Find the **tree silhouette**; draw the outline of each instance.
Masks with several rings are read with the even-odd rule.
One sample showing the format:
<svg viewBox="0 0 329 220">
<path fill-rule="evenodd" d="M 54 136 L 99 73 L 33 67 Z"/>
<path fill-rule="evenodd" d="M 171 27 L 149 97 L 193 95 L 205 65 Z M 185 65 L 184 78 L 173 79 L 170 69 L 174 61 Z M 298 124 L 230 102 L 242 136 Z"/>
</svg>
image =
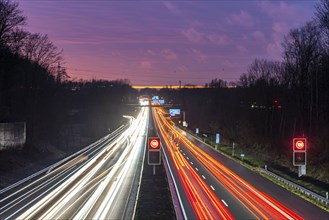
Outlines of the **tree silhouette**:
<svg viewBox="0 0 329 220">
<path fill-rule="evenodd" d="M 22 26 L 26 24 L 26 17 L 22 15 L 22 11 L 18 8 L 18 3 L 14 3 L 8 0 L 0 0 L 0 47 L 2 44 L 2 46 L 6 44 L 6 42 L 9 42 L 11 37 L 14 32 L 17 32 L 17 29 Z"/>
</svg>

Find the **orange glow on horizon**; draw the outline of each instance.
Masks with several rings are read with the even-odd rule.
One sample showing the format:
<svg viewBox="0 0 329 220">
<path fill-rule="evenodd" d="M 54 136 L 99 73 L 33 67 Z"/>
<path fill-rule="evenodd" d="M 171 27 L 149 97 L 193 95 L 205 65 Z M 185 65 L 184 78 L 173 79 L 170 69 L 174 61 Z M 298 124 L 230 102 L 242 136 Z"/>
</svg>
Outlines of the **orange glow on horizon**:
<svg viewBox="0 0 329 220">
<path fill-rule="evenodd" d="M 200 88 L 198 89 L 206 88 L 205 86 L 195 85 L 190 85 L 180 86 L 182 87 L 174 85 L 173 86 L 159 85 L 134 85 L 136 86 L 132 86 L 132 88 L 137 89 L 143 89 L 147 88 L 152 89 L 178 89 L 182 88 L 180 89 L 187 88 Z"/>
</svg>

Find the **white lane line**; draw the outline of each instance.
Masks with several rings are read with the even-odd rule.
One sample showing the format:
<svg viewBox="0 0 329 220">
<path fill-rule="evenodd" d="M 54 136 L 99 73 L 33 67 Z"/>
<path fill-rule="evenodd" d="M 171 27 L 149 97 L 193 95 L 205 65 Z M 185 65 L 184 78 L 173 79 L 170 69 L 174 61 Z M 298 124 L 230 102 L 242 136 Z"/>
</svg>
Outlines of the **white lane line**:
<svg viewBox="0 0 329 220">
<path fill-rule="evenodd" d="M 192 166 L 193 164 L 193 162 L 189 162 L 191 163 Z"/>
<path fill-rule="evenodd" d="M 189 160 L 189 157 L 187 157 L 187 160 Z"/>
<path fill-rule="evenodd" d="M 180 205 L 184 220 L 185 219 L 187 219 L 187 217 L 185 209 L 182 201 L 181 196 L 179 191 L 175 180 L 169 163 L 167 155 L 164 149 L 162 149 L 163 154 L 165 157 L 167 167 L 170 173 L 171 179 L 173 182 L 175 190 L 177 194 L 178 202 L 179 200 L 179 205 Z"/>
<path fill-rule="evenodd" d="M 221 200 L 226 207 L 228 207 L 228 205 L 223 199 Z"/>
<path fill-rule="evenodd" d="M 206 178 L 203 174 L 202 177 L 203 179 L 207 179 Z"/>
<path fill-rule="evenodd" d="M 185 153 L 182 154 L 185 156 Z"/>
<path fill-rule="evenodd" d="M 215 190 L 215 189 L 211 184 L 210 187 L 211 187 L 214 192 Z"/>
<path fill-rule="evenodd" d="M 196 169 L 197 172 L 198 170 L 198 168 L 194 168 Z"/>
</svg>

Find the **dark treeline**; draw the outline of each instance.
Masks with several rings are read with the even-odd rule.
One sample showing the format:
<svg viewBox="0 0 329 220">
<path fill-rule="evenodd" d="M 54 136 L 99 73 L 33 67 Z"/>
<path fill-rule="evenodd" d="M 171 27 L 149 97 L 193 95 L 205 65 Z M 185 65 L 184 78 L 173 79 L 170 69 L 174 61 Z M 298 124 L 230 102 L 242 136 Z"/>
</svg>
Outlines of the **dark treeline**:
<svg viewBox="0 0 329 220">
<path fill-rule="evenodd" d="M 202 91 L 198 89 L 166 90 L 159 91 L 161 95 L 173 100 L 174 103 L 180 103 L 182 108 L 186 113 L 186 118 L 191 127 L 197 127 L 212 133 L 220 132 L 226 143 L 238 142 L 242 146 L 248 146 L 246 150 L 268 161 L 292 168 L 292 137 L 308 137 L 308 173 L 329 183 L 328 171 L 329 167 L 329 27 L 329 0 L 322 0 L 316 7 L 315 19 L 301 27 L 291 30 L 285 37 L 282 43 L 284 52 L 282 61 L 271 61 L 263 59 L 256 59 L 249 67 L 246 73 L 242 74 L 235 88 L 227 88 L 227 82 L 220 79 L 215 79 L 205 86 L 209 88 Z"/>
<path fill-rule="evenodd" d="M 43 67 L 19 56 L 13 54 L 5 48 L 0 48 L 0 122 L 6 122 L 25 121 L 27 128 L 27 143 L 24 149 L 29 150 L 36 145 L 40 145 L 67 146 L 71 144 L 79 144 L 82 142 L 71 140 L 74 136 L 73 132 L 79 132 L 78 136 L 82 136 L 93 140 L 107 133 L 117 127 L 124 122 L 122 115 L 131 113 L 126 104 L 136 101 L 137 92 L 130 87 L 128 80 L 122 80 L 104 81 L 100 80 L 80 81 L 60 81 L 53 75 Z"/>
<path fill-rule="evenodd" d="M 127 108 L 126 103 L 135 101 L 136 92 L 132 89 L 128 80 L 121 80 L 105 81 L 101 80 L 79 81 L 70 81 L 63 64 L 62 52 L 48 39 L 47 35 L 30 33 L 24 29 L 26 22 L 26 18 L 17 3 L 6 0 L 0 0 L 0 122 L 13 122 L 22 121 L 26 122 L 26 144 L 23 149 L 27 152 L 34 152 L 36 146 L 41 151 L 48 147 L 57 147 L 71 151 L 77 150 L 66 147 L 84 147 L 80 145 L 102 136 L 125 122 L 122 115 L 131 113 Z"/>
</svg>

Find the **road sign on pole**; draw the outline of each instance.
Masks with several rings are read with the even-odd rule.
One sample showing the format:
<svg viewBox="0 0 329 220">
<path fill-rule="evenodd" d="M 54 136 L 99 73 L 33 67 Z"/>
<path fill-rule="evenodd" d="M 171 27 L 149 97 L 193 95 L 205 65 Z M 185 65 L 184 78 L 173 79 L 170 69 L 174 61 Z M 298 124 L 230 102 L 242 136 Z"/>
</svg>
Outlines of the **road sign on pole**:
<svg viewBox="0 0 329 220">
<path fill-rule="evenodd" d="M 306 153 L 307 146 L 307 142 L 306 138 L 293 138 L 293 164 L 294 166 L 298 166 L 298 177 L 301 177 L 302 175 L 306 175 L 307 151 Z"/>
<path fill-rule="evenodd" d="M 148 165 L 160 165 L 161 163 L 161 142 L 159 137 L 149 137 L 148 140 Z"/>
</svg>

